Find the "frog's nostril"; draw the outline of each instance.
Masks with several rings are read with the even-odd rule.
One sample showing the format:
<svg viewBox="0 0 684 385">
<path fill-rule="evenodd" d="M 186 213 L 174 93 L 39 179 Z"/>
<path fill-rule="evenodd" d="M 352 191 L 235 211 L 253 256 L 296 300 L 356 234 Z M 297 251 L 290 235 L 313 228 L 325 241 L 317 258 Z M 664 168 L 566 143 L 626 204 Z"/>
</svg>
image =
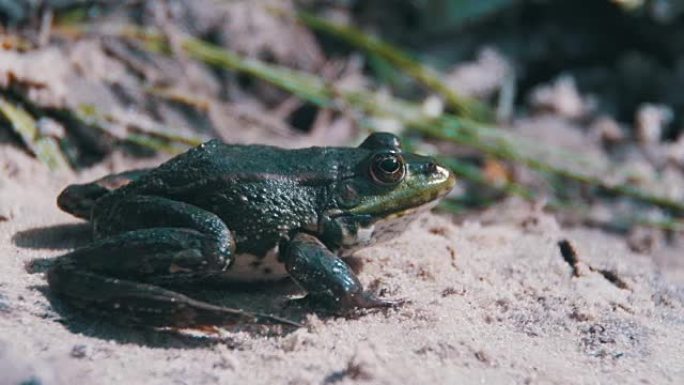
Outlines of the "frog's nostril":
<svg viewBox="0 0 684 385">
<path fill-rule="evenodd" d="M 436 163 L 434 162 L 429 162 L 428 164 L 427 162 L 426 169 L 427 173 L 432 174 L 438 171 L 438 167 Z"/>
</svg>

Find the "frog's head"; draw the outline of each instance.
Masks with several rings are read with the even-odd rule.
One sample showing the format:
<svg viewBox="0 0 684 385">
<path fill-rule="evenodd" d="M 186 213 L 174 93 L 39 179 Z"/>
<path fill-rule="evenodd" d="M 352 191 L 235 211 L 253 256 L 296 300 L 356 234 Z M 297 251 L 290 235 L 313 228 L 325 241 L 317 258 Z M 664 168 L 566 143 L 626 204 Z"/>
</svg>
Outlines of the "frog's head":
<svg viewBox="0 0 684 385">
<path fill-rule="evenodd" d="M 343 238 L 340 243 L 349 245 L 367 243 L 361 231 L 365 228 L 372 228 L 377 231 L 378 223 L 384 224 L 402 222 L 399 218 L 406 218 L 417 212 L 430 208 L 452 189 L 455 183 L 455 177 L 449 170 L 439 164 L 432 158 L 402 151 L 399 139 L 394 135 L 387 133 L 376 133 L 369 136 L 355 151 L 356 155 L 348 173 L 343 174 L 337 184 L 335 195 L 336 207 L 330 214 L 330 218 L 336 218 L 334 227 L 339 236 Z"/>
<path fill-rule="evenodd" d="M 451 190 L 455 182 L 455 177 L 450 171 L 437 163 L 433 158 L 404 152 L 401 149 L 400 141 L 395 135 L 387 133 L 373 133 L 358 147 L 367 155 L 356 165 L 352 176 L 343 179 L 338 186 L 338 203 L 343 213 L 354 215 L 371 216 L 377 219 L 399 217 L 409 214 L 426 205 L 433 204 Z"/>
</svg>

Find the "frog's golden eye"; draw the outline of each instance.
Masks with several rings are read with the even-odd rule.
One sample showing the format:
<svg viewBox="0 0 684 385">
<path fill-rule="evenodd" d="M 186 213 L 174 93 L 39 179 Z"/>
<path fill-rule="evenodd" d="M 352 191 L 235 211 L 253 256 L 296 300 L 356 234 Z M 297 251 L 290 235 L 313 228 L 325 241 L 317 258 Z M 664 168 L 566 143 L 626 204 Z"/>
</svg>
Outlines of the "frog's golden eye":
<svg viewBox="0 0 684 385">
<path fill-rule="evenodd" d="M 400 154 L 389 152 L 387 153 L 380 153 L 375 155 L 372 159 L 370 165 L 370 173 L 374 180 L 381 184 L 395 184 L 401 181 L 404 177 L 406 173 L 406 169 L 404 159 Z"/>
</svg>

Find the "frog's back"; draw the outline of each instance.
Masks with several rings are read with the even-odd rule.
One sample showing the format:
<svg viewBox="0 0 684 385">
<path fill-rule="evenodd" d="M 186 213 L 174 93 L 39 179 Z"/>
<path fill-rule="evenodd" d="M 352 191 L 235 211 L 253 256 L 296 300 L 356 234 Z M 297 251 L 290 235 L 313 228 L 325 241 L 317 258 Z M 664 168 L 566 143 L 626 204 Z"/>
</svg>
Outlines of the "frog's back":
<svg viewBox="0 0 684 385">
<path fill-rule="evenodd" d="M 334 177 L 334 161 L 330 156 L 329 149 L 316 147 L 294 150 L 264 145 L 236 145 L 226 144 L 216 140 L 211 140 L 168 161 L 152 171 L 138 183 L 132 184 L 131 189 L 147 189 L 150 184 L 172 188 L 179 188 L 196 184 L 202 181 L 215 181 L 219 179 L 228 183 L 239 183 L 246 180 L 293 179 L 309 179 L 324 182 Z"/>
<path fill-rule="evenodd" d="M 156 168 L 140 170 L 133 170 L 106 176 L 90 183 L 70 185 L 58 196 L 58 204 L 63 210 L 83 219 L 90 219 L 92 207 L 100 198 L 127 195 L 152 195 L 178 199 L 189 203 L 195 198 L 233 186 L 249 183 L 253 185 L 261 183 L 268 184 L 274 180 L 296 182 L 297 185 L 328 185 L 337 177 L 338 167 L 342 159 L 348 159 L 350 154 L 339 148 L 311 148 L 292 150 L 263 145 L 232 145 L 223 143 L 217 140 L 212 140 L 203 144 L 173 158 Z"/>
<path fill-rule="evenodd" d="M 328 165 L 334 162 L 329 159 L 328 149 L 316 148 L 289 150 L 265 145 L 230 145 L 215 141 L 210 141 L 170 160 L 136 183 L 126 186 L 127 193 L 161 196 L 177 201 L 188 203 L 218 215 L 230 229 L 237 242 L 238 253 L 252 254 L 261 257 L 268 255 L 282 237 L 290 231 L 317 221 L 322 194 L 335 176 L 331 174 Z"/>
<path fill-rule="evenodd" d="M 111 193 L 98 204 L 101 213 L 109 212 L 106 208 L 129 195 L 149 195 L 187 203 L 218 215 L 231 230 L 237 241 L 238 251 L 261 256 L 276 245 L 279 239 L 291 231 L 317 223 L 318 216 L 327 196 L 326 192 L 337 177 L 338 158 L 346 156 L 335 148 L 310 148 L 291 150 L 261 145 L 229 145 L 214 140 L 186 152 L 149 171 L 146 175 Z"/>
</svg>

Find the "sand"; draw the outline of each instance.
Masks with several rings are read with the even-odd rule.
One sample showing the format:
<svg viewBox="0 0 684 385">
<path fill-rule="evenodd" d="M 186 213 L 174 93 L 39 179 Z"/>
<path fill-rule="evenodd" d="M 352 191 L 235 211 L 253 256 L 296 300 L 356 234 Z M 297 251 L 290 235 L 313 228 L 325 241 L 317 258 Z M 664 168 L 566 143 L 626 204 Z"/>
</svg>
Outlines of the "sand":
<svg viewBox="0 0 684 385">
<path fill-rule="evenodd" d="M 67 184 L 133 165 L 131 161 L 116 159 L 79 174 L 52 174 L 27 155 L 12 146 L 0 146 L 0 384 L 399 384 L 554 384 L 625 383 L 654 384 L 684 384 L 684 286 L 681 262 L 656 264 L 651 256 L 631 253 L 621 238 L 588 229 L 563 229 L 547 214 L 533 212 L 521 202 L 517 211 L 493 212 L 456 224 L 452 218 L 430 214 L 418 219 L 407 233 L 391 241 L 358 252 L 355 259 L 363 264 L 361 280 L 384 296 L 404 299 L 408 302 L 396 310 L 364 312 L 350 317 L 317 316 L 302 308 L 295 311 L 307 315 L 305 327 L 282 334 L 240 330 L 199 337 L 113 326 L 102 320 L 75 314 L 49 295 L 43 273 L 48 260 L 88 241 L 88 228 L 83 223 L 59 211 L 54 202 L 56 194 Z M 258 308 L 281 307 L 294 287 L 284 284 L 246 293 L 213 290 L 208 297 L 233 303 L 246 303 Z M 577 262 L 574 267 L 562 257 L 557 242 L 567 240 L 576 253 Z M 670 251 L 671 258 L 681 258 L 684 252 Z"/>
</svg>

